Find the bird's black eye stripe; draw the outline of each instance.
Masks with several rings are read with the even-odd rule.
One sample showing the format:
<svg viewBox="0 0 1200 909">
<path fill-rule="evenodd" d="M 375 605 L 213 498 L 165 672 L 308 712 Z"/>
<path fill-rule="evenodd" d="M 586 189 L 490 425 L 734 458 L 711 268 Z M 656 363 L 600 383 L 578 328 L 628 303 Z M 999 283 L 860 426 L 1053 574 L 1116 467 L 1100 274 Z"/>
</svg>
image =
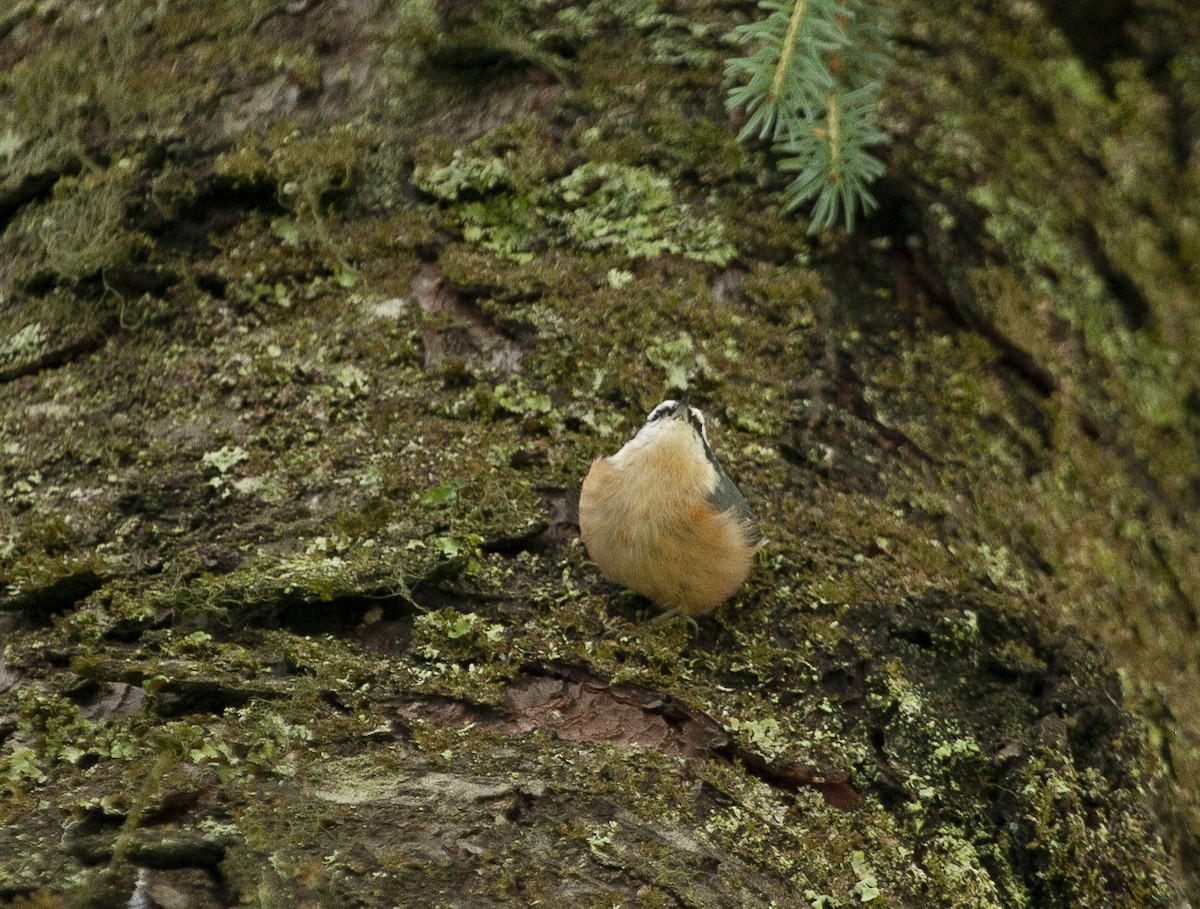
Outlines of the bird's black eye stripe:
<svg viewBox="0 0 1200 909">
<path fill-rule="evenodd" d="M 655 407 L 648 416 L 646 422 L 651 423 L 661 419 L 673 413 L 678 406 L 678 402 L 671 400 L 666 400 Z"/>
<path fill-rule="evenodd" d="M 687 419 L 690 425 L 700 434 L 702 438 L 706 439 L 706 435 L 705 424 L 703 416 L 699 410 L 693 407 L 688 407 L 687 414 Z"/>
</svg>

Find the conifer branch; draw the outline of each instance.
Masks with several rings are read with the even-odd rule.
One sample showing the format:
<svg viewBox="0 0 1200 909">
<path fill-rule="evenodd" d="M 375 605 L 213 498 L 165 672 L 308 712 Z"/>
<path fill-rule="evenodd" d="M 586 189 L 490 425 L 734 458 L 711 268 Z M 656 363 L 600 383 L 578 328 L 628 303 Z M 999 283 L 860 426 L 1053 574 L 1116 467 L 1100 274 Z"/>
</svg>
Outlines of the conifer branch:
<svg viewBox="0 0 1200 909">
<path fill-rule="evenodd" d="M 783 192 L 785 211 L 815 199 L 810 230 L 831 226 L 841 219 L 851 231 L 857 212 L 873 209 L 877 203 L 866 187 L 883 172 L 883 164 L 866 149 L 885 140 L 874 121 L 881 86 L 871 78 L 886 64 L 882 11 L 870 0 L 764 0 L 759 5 L 770 13 L 762 20 L 740 26 L 731 34 L 736 41 L 753 49 L 748 55 L 726 61 L 726 74 L 735 83 L 728 93 L 727 106 L 744 108 L 748 116 L 738 140 L 769 140 L 779 158 L 779 169 L 799 173 Z"/>
<path fill-rule="evenodd" d="M 775 70 L 770 97 L 772 101 L 778 102 L 782 94 L 783 84 L 795 45 L 798 30 L 806 8 L 806 0 L 795 0 L 792 13 L 790 17 L 788 31 L 781 49 L 780 58 Z"/>
<path fill-rule="evenodd" d="M 830 153 L 832 167 L 830 176 L 831 182 L 836 182 L 840 176 L 840 140 L 839 107 L 836 94 L 830 94 L 827 99 L 827 113 Z"/>
</svg>

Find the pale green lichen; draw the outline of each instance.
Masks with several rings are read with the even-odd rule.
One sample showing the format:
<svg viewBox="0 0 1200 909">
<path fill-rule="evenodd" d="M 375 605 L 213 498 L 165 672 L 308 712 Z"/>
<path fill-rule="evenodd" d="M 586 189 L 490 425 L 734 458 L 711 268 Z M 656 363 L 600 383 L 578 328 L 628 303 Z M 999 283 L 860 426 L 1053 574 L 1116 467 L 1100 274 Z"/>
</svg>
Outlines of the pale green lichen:
<svg viewBox="0 0 1200 909">
<path fill-rule="evenodd" d="M 679 200 L 671 181 L 646 169 L 614 163 L 586 163 L 543 189 L 530 184 L 530 174 L 514 172 L 521 167 L 510 153 L 507 157 L 466 155 L 459 149 L 448 165 L 418 165 L 412 182 L 424 192 L 452 206 L 451 213 L 462 228 L 464 239 L 522 263 L 532 261 L 534 245 L 547 242 L 590 250 L 617 249 L 630 258 L 656 258 L 668 253 L 724 266 L 737 252 L 726 240 L 724 227 L 717 218 L 696 213 L 694 204 Z"/>
<path fill-rule="evenodd" d="M 24 326 L 8 337 L 0 345 L 0 366 L 16 361 L 27 359 L 45 348 L 47 339 L 42 322 L 33 322 Z"/>
<path fill-rule="evenodd" d="M 911 246 L 1044 360 L 1072 370 L 1075 339 L 1098 346 L 1112 313 L 1061 197 L 1091 186 L 1065 156 L 999 180 L 1029 152 L 1098 149 L 1127 191 L 1156 207 L 1153 85 L 1116 65 L 1116 103 L 1097 96 L 1090 76 L 1035 50 L 1058 30 L 996 21 L 968 4 L 949 17 L 901 11 L 944 55 L 898 68 L 896 154 L 931 222 L 860 246 L 814 245 L 762 203 L 761 169 L 704 99 L 719 97 L 719 67 L 696 70 L 719 45 L 728 11 L 696 7 L 685 16 L 613 2 L 572 10 L 520 6 L 521 24 L 469 31 L 501 55 L 482 102 L 472 74 L 447 76 L 433 3 L 403 3 L 387 28 L 420 34 L 337 45 L 373 49 L 338 73 L 317 44 L 278 39 L 276 29 L 308 29 L 320 13 L 280 14 L 272 5 L 145 6 L 115 54 L 145 46 L 149 79 L 179 63 L 169 99 L 134 78 L 111 133 L 72 97 L 92 76 L 63 70 L 79 54 L 49 52 L 82 29 L 64 11 L 10 76 L 19 98 L 55 105 L 45 120 L 0 121 L 11 177 L 58 170 L 82 121 L 105 161 L 21 207 L 4 238 L 32 289 L 4 294 L 20 325 L 53 341 L 128 263 L 150 287 L 144 324 L 130 311 L 101 350 L 12 385 L 0 426 L 10 527 L 0 537 L 5 597 L 35 596 L 71 575 L 95 572 L 101 588 L 44 616 L 5 611 L 5 668 L 39 696 L 2 705 L 17 727 L 0 747 L 0 874 L 45 900 L 130 870 L 126 852 L 85 870 L 63 834 L 90 819 L 137 836 L 156 813 L 229 844 L 220 871 L 231 894 L 279 904 L 395 901 L 441 882 L 447 859 L 354 839 L 354 831 L 427 829 L 395 814 L 394 788 L 422 779 L 467 796 L 511 783 L 527 795 L 482 806 L 478 829 L 500 835 L 459 850 L 481 890 L 499 902 L 562 902 L 561 880 L 640 880 L 638 895 L 603 893 L 607 901 L 693 901 L 698 856 L 741 861 L 813 906 L 904 905 L 1167 904 L 1167 865 L 1144 791 L 1179 792 L 1145 771 L 1136 728 L 1108 698 L 1103 668 L 1047 639 L 1047 615 L 1120 616 L 1138 603 L 1168 608 L 1167 564 L 1189 585 L 1187 515 L 1172 525 L 1131 467 L 1078 430 L 1081 407 L 1102 399 L 1138 402 L 1115 427 L 1155 472 L 1185 445 L 1189 415 L 1175 387 L 1194 367 L 1168 331 L 1138 330 L 1092 349 L 1124 367 L 1098 384 L 1071 372 L 1071 395 L 1029 396 L 989 344 L 924 301 L 891 299 Z M 643 629 L 652 607 L 603 583 L 552 507 L 598 455 L 611 453 L 663 394 L 686 386 L 714 420 L 714 447 L 766 524 L 771 543 L 742 592 L 692 634 L 684 623 Z M 661 695 L 664 715 L 704 714 L 782 777 L 817 776 L 826 789 L 770 785 L 722 748 L 683 758 L 666 744 L 628 746 L 501 731 L 513 687 L 550 665 Z M 412 279 L 422 263 L 525 354 L 516 373 L 426 369 L 429 334 L 453 320 L 420 311 Z M 1183 287 L 1157 262 L 1151 229 L 1134 218 L 1128 237 L 1108 231 L 1106 252 L 1141 285 L 1153 274 L 1164 315 Z M 146 699 L 137 716 L 85 716 L 97 694 L 128 684 Z M 998 144 L 1032 91 L 1056 113 L 1022 140 Z M 55 233 L 71 218 L 123 242 L 143 232 L 151 244 L 89 248 L 83 235 Z M 1185 736 L 1165 720 L 1150 733 L 1187 773 Z M 963 278 L 951 266 L 976 262 L 960 239 L 986 230 L 987 261 Z M 1173 627 L 1154 622 L 1109 641 L 1175 642 Z M 262 100 L 294 74 L 301 99 L 283 113 Z M 198 102 L 207 114 L 203 142 L 171 119 Z M 1034 78 L 996 96 L 987 81 L 1028 68 Z M 961 53 L 991 31 L 1003 62 Z M 987 220 L 960 202 L 980 173 L 998 177 L 973 190 Z M 580 819 L 545 818 L 540 792 L 556 812 L 568 797 Z M 1133 697 L 1152 684 L 1145 664 L 1126 674 Z M 1042 331 L 1041 311 L 1057 312 L 1070 332 Z M 340 104 L 355 105 L 355 123 L 332 129 Z M 63 263 L 50 261 L 48 239 L 68 241 Z M 250 93 L 261 129 L 241 130 Z M 437 719 L 440 706 L 482 716 Z M 183 34 L 164 60 L 158 38 Z M 845 812 L 822 796 L 862 799 Z M 118 98 L 119 64 L 101 107 Z M 487 0 L 463 15 L 496 17 Z"/>
<path fill-rule="evenodd" d="M 671 338 L 656 339 L 646 347 L 646 359 L 653 365 L 662 370 L 667 387 L 671 389 L 687 390 L 693 382 L 718 378 L 708 357 L 698 346 L 690 334 L 685 332 Z"/>
</svg>

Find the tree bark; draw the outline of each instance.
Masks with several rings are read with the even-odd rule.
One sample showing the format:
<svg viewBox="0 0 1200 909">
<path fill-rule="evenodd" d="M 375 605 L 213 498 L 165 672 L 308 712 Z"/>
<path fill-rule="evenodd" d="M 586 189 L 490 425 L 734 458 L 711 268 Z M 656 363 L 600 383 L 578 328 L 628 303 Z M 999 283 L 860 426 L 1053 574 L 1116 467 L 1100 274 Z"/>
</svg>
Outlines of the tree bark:
<svg viewBox="0 0 1200 909">
<path fill-rule="evenodd" d="M 728 31 L 761 12 L 742 2 L 552 5 L 508 0 L 117 3 L 19 4 L 0 19 L 0 901 L 32 906 L 224 906 L 1182 906 L 1200 901 L 1200 650 L 1197 646 L 1200 521 L 1200 246 L 1200 20 L 1187 2 L 896 4 L 881 121 L 889 136 L 878 209 L 849 236 L 780 212 L 781 176 L 768 149 L 737 145 L 738 112 L 724 108 Z M 655 607 L 601 579 L 577 540 L 573 498 L 592 458 L 615 451 L 659 400 L 687 390 L 709 417 L 711 443 L 759 516 L 768 541 L 744 591 L 697 625 L 653 619 Z"/>
</svg>

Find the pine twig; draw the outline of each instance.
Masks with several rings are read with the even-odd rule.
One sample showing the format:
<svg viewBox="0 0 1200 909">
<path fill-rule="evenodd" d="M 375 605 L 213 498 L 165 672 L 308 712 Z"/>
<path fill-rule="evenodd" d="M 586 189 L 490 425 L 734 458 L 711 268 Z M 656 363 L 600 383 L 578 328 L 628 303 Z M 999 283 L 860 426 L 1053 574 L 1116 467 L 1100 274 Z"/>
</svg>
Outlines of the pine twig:
<svg viewBox="0 0 1200 909">
<path fill-rule="evenodd" d="M 779 158 L 779 169 L 798 174 L 783 192 L 785 211 L 815 199 L 810 226 L 813 231 L 844 220 L 849 231 L 853 229 L 856 212 L 872 210 L 877 203 L 866 187 L 884 171 L 881 162 L 866 150 L 885 138 L 874 122 L 881 86 L 871 78 L 886 62 L 880 10 L 869 0 L 765 0 L 759 5 L 770 12 L 764 19 L 735 28 L 732 38 L 753 49 L 748 55 L 726 61 L 726 75 L 737 84 L 729 90 L 727 105 L 744 108 L 748 116 L 738 140 L 769 140 Z"/>
</svg>

